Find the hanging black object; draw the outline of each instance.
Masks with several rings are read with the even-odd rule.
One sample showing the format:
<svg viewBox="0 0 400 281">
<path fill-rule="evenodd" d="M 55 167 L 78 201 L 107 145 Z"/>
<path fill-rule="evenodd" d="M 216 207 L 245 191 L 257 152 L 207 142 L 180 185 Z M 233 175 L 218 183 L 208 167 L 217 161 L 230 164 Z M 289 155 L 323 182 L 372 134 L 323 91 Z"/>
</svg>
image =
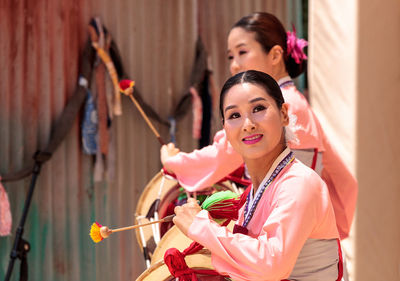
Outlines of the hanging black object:
<svg viewBox="0 0 400 281">
<path fill-rule="evenodd" d="M 51 158 L 51 154 L 41 152 L 37 152 L 34 157 L 35 163 L 33 170 L 32 177 L 30 185 L 24 205 L 22 216 L 17 229 L 15 238 L 12 250 L 10 256 L 10 260 L 6 274 L 5 281 L 10 280 L 14 264 L 16 259 L 18 258 L 21 260 L 20 275 L 20 281 L 28 281 L 28 273 L 27 254 L 30 249 L 30 244 L 26 240 L 22 239 L 22 237 L 24 230 L 24 226 L 30 205 L 32 199 L 35 186 L 37 178 L 40 172 L 41 167 L 43 163 Z"/>
<path fill-rule="evenodd" d="M 202 118 L 201 135 L 198 145 L 199 149 L 209 145 L 210 143 L 211 124 L 212 116 L 212 101 L 210 93 L 210 88 L 209 81 L 211 73 L 208 71 L 206 71 L 203 82 L 200 87 L 199 91 L 202 103 L 202 109 L 203 114 Z"/>
<path fill-rule="evenodd" d="M 76 89 L 74 95 L 69 99 L 67 104 L 60 117 L 55 124 L 51 133 L 51 137 L 49 143 L 43 151 L 37 151 L 33 157 L 34 162 L 33 165 L 27 168 L 23 169 L 24 173 L 19 172 L 14 175 L 11 175 L 10 179 L 16 180 L 22 177 L 32 174 L 31 182 L 25 201 L 22 216 L 17 229 L 12 250 L 11 249 L 10 259 L 5 279 L 5 281 L 9 281 L 12 273 L 15 261 L 17 258 L 21 260 L 20 275 L 20 280 L 24 281 L 28 280 L 28 273 L 27 254 L 30 248 L 29 243 L 22 238 L 25 223 L 34 191 L 36 182 L 43 164 L 50 159 L 53 153 L 64 139 L 70 130 L 79 111 L 86 97 L 86 87 L 79 85 Z M 88 40 L 84 50 L 80 69 L 82 77 L 89 81 L 92 74 L 92 68 L 94 61 L 95 53 Z"/>
<path fill-rule="evenodd" d="M 211 122 L 212 116 L 212 99 L 210 93 L 210 77 L 211 73 L 208 68 L 208 64 L 207 61 L 208 55 L 200 36 L 199 36 L 196 43 L 196 51 L 194 65 L 192 71 L 190 80 L 192 85 L 197 88 L 202 104 L 202 114 L 201 135 L 198 144 L 198 149 L 209 145 L 210 143 Z"/>
<path fill-rule="evenodd" d="M 200 36 L 199 36 L 196 43 L 196 51 L 194 64 L 191 75 L 190 80 L 192 85 L 197 88 L 202 104 L 202 114 L 201 135 L 198 143 L 198 147 L 201 148 L 210 144 L 211 112 L 212 114 L 212 102 L 209 90 L 209 75 L 212 75 L 208 69 L 207 60 L 208 55 L 205 48 Z"/>
<path fill-rule="evenodd" d="M 198 143 L 198 147 L 201 148 L 210 144 L 211 121 L 212 117 L 212 99 L 210 93 L 210 77 L 211 73 L 208 69 L 207 60 L 208 55 L 200 36 L 199 36 L 196 42 L 196 47 L 194 61 L 190 77 L 189 84 L 190 86 L 195 87 L 198 92 L 202 102 L 202 112 L 203 110 L 201 129 L 201 136 Z M 183 96 L 173 112 L 174 119 L 179 121 L 181 119 L 187 114 L 191 106 L 191 101 L 192 97 L 188 89 L 184 96 Z"/>
</svg>

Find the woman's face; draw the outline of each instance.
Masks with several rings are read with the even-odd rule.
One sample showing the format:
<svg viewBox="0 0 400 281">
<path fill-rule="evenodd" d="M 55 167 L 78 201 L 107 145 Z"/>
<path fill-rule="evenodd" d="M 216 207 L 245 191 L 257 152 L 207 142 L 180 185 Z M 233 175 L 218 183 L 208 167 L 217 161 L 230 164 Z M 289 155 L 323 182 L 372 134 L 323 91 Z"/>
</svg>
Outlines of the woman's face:
<svg viewBox="0 0 400 281">
<path fill-rule="evenodd" d="M 255 40 L 255 36 L 254 32 L 249 32 L 240 27 L 234 27 L 230 32 L 228 38 L 228 58 L 230 66 L 230 71 L 232 76 L 240 72 L 248 70 L 257 70 L 272 75 L 272 57 L 271 52 L 267 54 L 262 48 L 261 44 Z"/>
<path fill-rule="evenodd" d="M 226 94 L 223 103 L 224 127 L 228 140 L 236 151 L 245 159 L 256 159 L 264 157 L 276 150 L 282 141 L 283 133 L 283 127 L 287 125 L 288 121 L 287 110 L 287 105 L 283 104 L 281 109 L 278 108 L 274 99 L 266 93 L 264 89 L 259 86 L 249 83 L 243 83 L 233 86 Z"/>
</svg>

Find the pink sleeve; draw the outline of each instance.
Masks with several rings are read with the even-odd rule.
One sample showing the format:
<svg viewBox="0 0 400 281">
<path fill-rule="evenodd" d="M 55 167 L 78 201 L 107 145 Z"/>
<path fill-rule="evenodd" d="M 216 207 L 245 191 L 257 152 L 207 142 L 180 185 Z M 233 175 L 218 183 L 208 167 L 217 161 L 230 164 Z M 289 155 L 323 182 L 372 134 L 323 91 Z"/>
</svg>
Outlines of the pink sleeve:
<svg viewBox="0 0 400 281">
<path fill-rule="evenodd" d="M 321 176 L 328 186 L 332 203 L 334 207 L 338 230 L 341 238 L 342 239 L 348 238 L 356 206 L 358 191 L 358 184 L 356 180 L 335 150 L 325 137 L 324 142 L 325 149 L 322 160 L 323 168 Z"/>
<path fill-rule="evenodd" d="M 288 277 L 293 269 L 299 254 L 305 242 L 315 230 L 324 225 L 328 229 L 320 239 L 337 238 L 338 234 L 335 225 L 333 211 L 329 201 L 329 196 L 325 187 L 325 196 L 320 191 L 321 181 L 315 177 L 306 181 L 298 177 L 291 177 L 283 183 L 272 201 L 272 210 L 265 222 L 259 236 L 255 238 L 241 234 L 233 234 L 226 228 L 211 222 L 207 211 L 201 211 L 190 226 L 188 236 L 212 251 L 213 266 L 222 274 L 229 274 L 234 280 L 280 280 Z M 331 221 L 326 223 L 326 218 Z"/>
<path fill-rule="evenodd" d="M 165 164 L 171 170 L 175 173 L 181 185 L 189 192 L 197 191 L 213 185 L 221 179 L 238 168 L 243 162 L 242 157 L 237 153 L 234 150 L 226 138 L 225 132 L 222 130 L 215 135 L 213 144 L 203 148 L 200 150 L 195 150 L 190 153 L 179 152 L 176 156 L 169 158 Z"/>
</svg>

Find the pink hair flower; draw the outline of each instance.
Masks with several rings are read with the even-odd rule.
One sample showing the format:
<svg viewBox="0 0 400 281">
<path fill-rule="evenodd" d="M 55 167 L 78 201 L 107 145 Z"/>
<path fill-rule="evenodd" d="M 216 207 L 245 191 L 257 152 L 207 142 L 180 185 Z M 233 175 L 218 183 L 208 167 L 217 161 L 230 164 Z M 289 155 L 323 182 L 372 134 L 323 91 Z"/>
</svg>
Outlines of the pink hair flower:
<svg viewBox="0 0 400 281">
<path fill-rule="evenodd" d="M 287 31 L 287 53 L 294 59 L 297 64 L 300 64 L 303 60 L 307 59 L 307 55 L 304 53 L 303 48 L 307 46 L 308 42 L 307 41 L 303 39 L 297 38 L 296 33 L 294 26 L 293 27 L 293 32 Z"/>
</svg>

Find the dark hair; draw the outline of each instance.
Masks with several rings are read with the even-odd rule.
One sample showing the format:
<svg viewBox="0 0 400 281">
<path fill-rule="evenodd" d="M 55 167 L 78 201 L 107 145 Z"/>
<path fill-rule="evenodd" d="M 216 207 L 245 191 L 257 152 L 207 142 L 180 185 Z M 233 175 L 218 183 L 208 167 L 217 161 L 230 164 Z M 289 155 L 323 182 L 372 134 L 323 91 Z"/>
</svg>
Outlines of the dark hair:
<svg viewBox="0 0 400 281">
<path fill-rule="evenodd" d="M 270 96 L 274 99 L 279 109 L 281 108 L 284 101 L 281 90 L 279 86 L 275 80 L 269 75 L 263 72 L 254 70 L 247 70 L 249 71 L 242 72 L 235 75 L 228 79 L 223 86 L 220 95 L 220 113 L 223 120 L 224 120 L 223 107 L 223 103 L 227 92 L 235 85 L 244 83 L 248 83 L 262 87 L 266 92 Z"/>
<path fill-rule="evenodd" d="M 264 51 L 268 53 L 273 46 L 277 45 L 281 46 L 284 52 L 283 55 L 286 69 L 291 77 L 294 78 L 298 76 L 306 69 L 307 65 L 307 60 L 302 60 L 301 64 L 297 64 L 293 58 L 287 53 L 287 34 L 284 27 L 280 21 L 273 15 L 269 13 L 261 12 L 257 12 L 241 18 L 238 22 L 236 22 L 232 28 L 238 27 L 242 28 L 248 32 L 255 32 L 255 40 L 260 43 Z"/>
</svg>

